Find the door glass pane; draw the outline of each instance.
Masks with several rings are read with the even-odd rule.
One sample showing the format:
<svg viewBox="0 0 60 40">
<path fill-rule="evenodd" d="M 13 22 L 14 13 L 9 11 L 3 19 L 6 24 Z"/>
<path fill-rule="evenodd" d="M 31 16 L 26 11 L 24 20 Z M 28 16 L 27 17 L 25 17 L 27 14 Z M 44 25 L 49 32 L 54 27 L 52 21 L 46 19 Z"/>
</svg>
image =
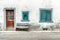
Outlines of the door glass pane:
<svg viewBox="0 0 60 40">
<path fill-rule="evenodd" d="M 9 11 L 8 14 L 8 20 L 13 20 L 13 11 Z"/>
</svg>

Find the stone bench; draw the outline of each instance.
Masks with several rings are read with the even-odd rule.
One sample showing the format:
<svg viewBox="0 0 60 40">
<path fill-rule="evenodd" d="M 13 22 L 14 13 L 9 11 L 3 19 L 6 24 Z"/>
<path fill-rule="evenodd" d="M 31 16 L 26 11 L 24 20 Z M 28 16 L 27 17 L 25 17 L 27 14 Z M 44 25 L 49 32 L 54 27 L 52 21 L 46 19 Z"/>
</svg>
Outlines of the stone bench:
<svg viewBox="0 0 60 40">
<path fill-rule="evenodd" d="M 27 23 L 17 23 L 16 31 L 28 31 L 29 27 L 29 24 Z"/>
</svg>

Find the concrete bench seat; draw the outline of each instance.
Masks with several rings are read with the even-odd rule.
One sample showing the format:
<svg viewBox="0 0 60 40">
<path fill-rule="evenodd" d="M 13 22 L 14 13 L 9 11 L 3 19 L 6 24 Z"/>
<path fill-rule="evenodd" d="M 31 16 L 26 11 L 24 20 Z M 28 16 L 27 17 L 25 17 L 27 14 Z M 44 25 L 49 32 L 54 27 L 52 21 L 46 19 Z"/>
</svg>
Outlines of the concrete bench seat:
<svg viewBox="0 0 60 40">
<path fill-rule="evenodd" d="M 29 24 L 27 23 L 17 23 L 17 28 L 28 28 Z"/>
<path fill-rule="evenodd" d="M 29 28 L 29 24 L 27 23 L 17 23 L 17 25 L 16 30 L 19 31 L 19 30 L 23 31 L 27 31 Z"/>
</svg>

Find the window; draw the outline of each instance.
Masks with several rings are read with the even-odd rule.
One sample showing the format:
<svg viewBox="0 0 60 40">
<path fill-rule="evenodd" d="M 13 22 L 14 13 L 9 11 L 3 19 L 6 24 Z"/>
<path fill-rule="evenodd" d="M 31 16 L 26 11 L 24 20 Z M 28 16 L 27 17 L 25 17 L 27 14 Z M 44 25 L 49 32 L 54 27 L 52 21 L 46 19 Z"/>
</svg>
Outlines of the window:
<svg viewBox="0 0 60 40">
<path fill-rule="evenodd" d="M 13 18 L 14 14 L 13 11 L 8 11 L 8 20 L 13 20 L 14 16 Z"/>
<path fill-rule="evenodd" d="M 29 21 L 29 17 L 28 19 L 29 15 L 29 12 L 27 11 L 23 11 L 22 14 L 22 21 Z"/>
<path fill-rule="evenodd" d="M 52 21 L 52 17 L 51 19 L 52 15 L 51 17 L 52 10 L 47 10 L 49 9 L 45 10 L 47 9 L 43 9 L 41 10 L 40 11 L 40 21 L 43 22 L 51 22 Z"/>
</svg>

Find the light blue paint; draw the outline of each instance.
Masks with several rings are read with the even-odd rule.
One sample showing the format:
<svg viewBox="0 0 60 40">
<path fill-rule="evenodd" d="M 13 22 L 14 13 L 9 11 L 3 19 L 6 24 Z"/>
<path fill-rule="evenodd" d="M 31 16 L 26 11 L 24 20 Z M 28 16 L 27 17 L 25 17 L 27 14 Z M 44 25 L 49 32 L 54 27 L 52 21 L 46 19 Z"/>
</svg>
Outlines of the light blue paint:
<svg viewBox="0 0 60 40">
<path fill-rule="evenodd" d="M 10 10 L 14 10 L 14 29 L 16 29 L 16 8 L 4 8 L 3 12 L 4 10 L 4 27 L 6 31 L 6 9 Z"/>
<path fill-rule="evenodd" d="M 3 12 L 4 10 L 4 27 L 6 31 L 6 10 L 5 12 L 6 8 L 4 8 Z"/>
</svg>

